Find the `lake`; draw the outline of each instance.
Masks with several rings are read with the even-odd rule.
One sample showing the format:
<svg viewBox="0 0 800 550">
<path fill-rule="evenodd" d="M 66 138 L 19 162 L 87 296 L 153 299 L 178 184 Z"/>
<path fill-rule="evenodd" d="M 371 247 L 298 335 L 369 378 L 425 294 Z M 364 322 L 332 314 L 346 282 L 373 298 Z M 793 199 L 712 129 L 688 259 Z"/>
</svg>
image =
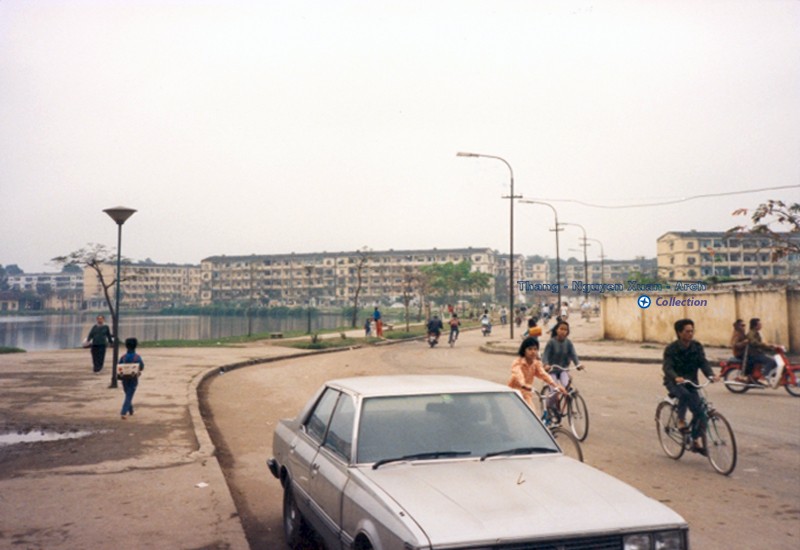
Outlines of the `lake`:
<svg viewBox="0 0 800 550">
<path fill-rule="evenodd" d="M 31 351 L 78 348 L 95 322 L 96 313 L 31 316 L 0 316 L 0 346 L 15 347 Z M 185 340 L 210 339 L 248 334 L 248 318 L 236 316 L 179 316 L 123 314 L 120 320 L 120 333 L 122 338 L 135 337 L 143 341 L 180 339 Z M 252 333 L 306 331 L 308 323 L 306 316 L 286 318 L 252 317 Z M 311 318 L 312 330 L 332 329 L 349 324 L 349 320 L 339 315 L 319 314 Z M 107 325 L 112 326 L 110 315 L 106 315 Z"/>
</svg>

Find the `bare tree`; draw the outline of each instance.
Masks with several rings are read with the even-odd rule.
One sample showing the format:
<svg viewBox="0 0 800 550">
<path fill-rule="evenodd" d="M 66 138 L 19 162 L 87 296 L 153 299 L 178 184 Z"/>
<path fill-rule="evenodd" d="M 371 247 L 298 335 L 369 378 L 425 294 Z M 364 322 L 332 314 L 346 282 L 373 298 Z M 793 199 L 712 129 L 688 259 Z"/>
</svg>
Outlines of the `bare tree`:
<svg viewBox="0 0 800 550">
<path fill-rule="evenodd" d="M 750 235 L 767 237 L 771 243 L 771 261 L 776 261 L 791 254 L 800 254 L 800 203 L 786 204 L 779 200 L 770 200 L 757 206 L 751 215 L 747 208 L 738 209 L 733 212 L 733 216 L 750 215 L 751 223 L 744 225 L 739 225 L 728 230 L 727 235 L 732 236 Z M 774 229 L 776 225 L 786 227 L 788 231 L 781 232 Z"/>
<path fill-rule="evenodd" d="M 55 257 L 50 261 L 63 267 L 72 266 L 88 267 L 94 271 L 103 291 L 105 299 L 116 329 L 118 327 L 116 306 L 111 297 L 111 290 L 116 284 L 115 276 L 109 282 L 103 272 L 103 264 L 115 265 L 116 259 L 116 253 L 102 244 L 90 243 L 85 247 L 64 256 Z M 117 361 L 119 347 L 118 335 L 114 333 L 114 355 L 110 388 L 117 388 L 116 374 L 114 371 Z M 120 272 L 120 281 L 126 280 L 132 277 L 123 277 Z"/>
<path fill-rule="evenodd" d="M 362 288 L 364 275 L 365 275 L 368 268 L 368 263 L 372 256 L 370 249 L 365 246 L 356 252 L 356 263 L 355 267 L 356 283 L 356 287 L 353 300 L 353 307 L 351 328 L 357 328 L 358 306 L 358 300 Z"/>
</svg>

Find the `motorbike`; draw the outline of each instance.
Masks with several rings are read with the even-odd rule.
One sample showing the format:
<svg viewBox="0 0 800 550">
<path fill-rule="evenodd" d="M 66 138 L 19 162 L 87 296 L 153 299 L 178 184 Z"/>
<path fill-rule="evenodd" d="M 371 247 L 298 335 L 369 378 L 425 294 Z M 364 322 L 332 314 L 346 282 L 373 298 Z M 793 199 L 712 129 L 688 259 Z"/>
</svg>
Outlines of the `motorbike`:
<svg viewBox="0 0 800 550">
<path fill-rule="evenodd" d="M 486 324 L 482 324 L 481 328 L 482 334 L 484 337 L 489 335 L 491 334 L 491 330 L 492 328 L 490 323 L 484 323 Z"/>
<path fill-rule="evenodd" d="M 431 348 L 435 347 L 438 344 L 439 336 L 440 335 L 435 332 L 429 332 L 428 335 L 428 343 Z"/>
<path fill-rule="evenodd" d="M 775 356 L 777 367 L 769 377 L 765 377 L 762 372 L 762 365 L 756 363 L 753 367 L 750 377 L 744 374 L 742 359 L 731 358 L 720 362 L 720 375 L 725 381 L 726 388 L 733 393 L 744 393 L 750 390 L 757 390 L 776 389 L 782 385 L 790 395 L 800 397 L 800 364 L 791 365 L 786 355 L 784 348 L 779 347 Z M 764 381 L 765 385 L 759 382 Z"/>
</svg>

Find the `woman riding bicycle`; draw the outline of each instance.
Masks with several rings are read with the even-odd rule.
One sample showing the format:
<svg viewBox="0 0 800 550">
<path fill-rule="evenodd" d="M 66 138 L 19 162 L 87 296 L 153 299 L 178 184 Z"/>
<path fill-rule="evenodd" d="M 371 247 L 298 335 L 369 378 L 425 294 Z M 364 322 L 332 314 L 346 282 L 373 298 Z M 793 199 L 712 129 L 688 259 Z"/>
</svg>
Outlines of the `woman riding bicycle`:
<svg viewBox="0 0 800 550">
<path fill-rule="evenodd" d="M 570 383 L 570 377 L 568 370 L 570 363 L 574 364 L 580 371 L 583 368 L 580 363 L 573 344 L 568 337 L 570 330 L 568 322 L 564 320 L 559 319 L 553 329 L 551 338 L 546 345 L 542 358 L 545 368 L 551 375 L 556 380 L 565 388 L 568 388 Z M 555 407 L 557 396 L 555 393 L 548 400 L 547 406 L 550 410 Z"/>
<path fill-rule="evenodd" d="M 545 383 L 551 386 L 560 388 L 558 390 L 567 393 L 564 388 L 558 386 L 555 380 L 545 371 L 539 358 L 539 343 L 537 339 L 532 337 L 528 337 L 521 344 L 518 351 L 519 356 L 512 364 L 511 373 L 511 377 L 508 383 L 509 387 L 520 391 L 526 403 L 538 414 L 533 397 L 533 383 L 535 378 L 540 378 Z"/>
</svg>

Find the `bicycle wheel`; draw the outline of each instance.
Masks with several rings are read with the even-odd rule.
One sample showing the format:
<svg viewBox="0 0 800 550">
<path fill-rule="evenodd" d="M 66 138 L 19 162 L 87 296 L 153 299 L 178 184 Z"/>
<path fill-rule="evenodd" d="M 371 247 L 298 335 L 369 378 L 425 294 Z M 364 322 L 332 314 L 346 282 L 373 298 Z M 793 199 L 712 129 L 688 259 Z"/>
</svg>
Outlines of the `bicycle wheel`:
<svg viewBox="0 0 800 550">
<path fill-rule="evenodd" d="M 671 402 L 663 401 L 658 406 L 656 410 L 656 426 L 659 442 L 666 455 L 676 460 L 682 457 L 685 450 L 685 436 L 678 428 L 678 421 L 676 408 Z"/>
<path fill-rule="evenodd" d="M 724 380 L 731 383 L 725 383 L 725 388 L 734 393 L 743 393 L 749 390 L 746 382 L 739 382 L 740 379 L 746 379 L 742 370 L 737 367 L 726 372 L 724 376 Z"/>
<path fill-rule="evenodd" d="M 583 463 L 583 455 L 580 443 L 576 437 L 569 431 L 561 427 L 557 426 L 551 429 L 552 434 L 564 454 Z"/>
<path fill-rule="evenodd" d="M 587 438 L 589 429 L 589 416 L 587 407 L 583 398 L 576 390 L 568 399 L 567 408 L 568 421 L 571 429 L 576 438 L 582 442 Z"/>
<path fill-rule="evenodd" d="M 714 469 L 719 473 L 723 475 L 728 475 L 735 469 L 737 458 L 737 448 L 734 434 L 727 420 L 719 412 L 713 411 L 709 413 L 708 422 L 703 440 L 709 461 Z"/>
</svg>

